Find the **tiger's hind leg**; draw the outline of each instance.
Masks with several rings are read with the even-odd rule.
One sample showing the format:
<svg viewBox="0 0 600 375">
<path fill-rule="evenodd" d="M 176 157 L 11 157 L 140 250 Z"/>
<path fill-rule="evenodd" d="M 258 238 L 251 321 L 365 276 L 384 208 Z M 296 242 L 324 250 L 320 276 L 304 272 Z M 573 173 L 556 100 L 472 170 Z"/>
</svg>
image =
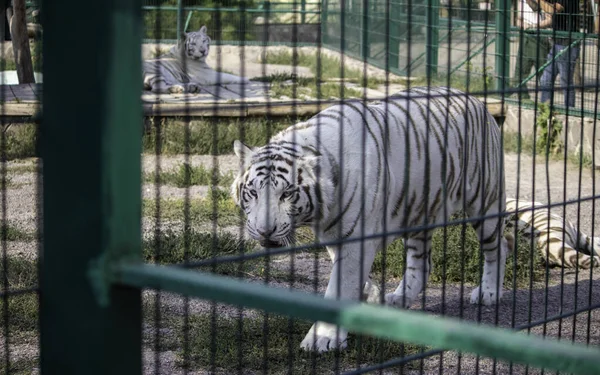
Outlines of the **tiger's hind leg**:
<svg viewBox="0 0 600 375">
<path fill-rule="evenodd" d="M 600 257 L 596 255 L 590 255 L 585 248 L 581 249 L 576 249 L 565 239 L 563 240 L 562 236 L 554 234 L 549 240 L 547 239 L 548 233 L 542 233 L 538 240 L 538 247 L 544 259 L 549 266 L 561 266 L 565 268 L 577 268 L 588 269 L 592 267 L 597 267 L 600 261 Z"/>
<path fill-rule="evenodd" d="M 427 283 L 432 269 L 431 260 L 431 231 L 426 234 L 424 233 L 416 237 L 405 240 L 405 250 L 407 255 L 406 262 L 406 270 L 401 282 L 394 292 L 386 294 L 385 299 L 387 305 L 404 308 L 410 306 L 416 299 Z"/>
<path fill-rule="evenodd" d="M 475 230 L 481 245 L 481 249 L 484 259 L 483 273 L 480 285 L 472 291 L 470 302 L 473 304 L 483 304 L 487 306 L 495 304 L 502 296 L 503 292 L 502 288 L 504 279 L 506 260 L 509 249 L 509 244 L 503 233 L 504 227 L 503 222 L 501 217 L 489 217 L 473 224 Z M 495 215 L 498 211 L 489 210 L 483 216 Z M 471 211 L 469 216 L 474 218 L 475 214 Z"/>
</svg>

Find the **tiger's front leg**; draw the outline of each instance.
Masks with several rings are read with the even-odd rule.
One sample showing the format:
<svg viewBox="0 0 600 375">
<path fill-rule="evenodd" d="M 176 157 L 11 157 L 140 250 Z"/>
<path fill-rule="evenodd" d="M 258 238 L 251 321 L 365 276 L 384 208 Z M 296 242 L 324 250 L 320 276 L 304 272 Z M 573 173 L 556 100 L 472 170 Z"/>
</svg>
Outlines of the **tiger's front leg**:
<svg viewBox="0 0 600 375">
<path fill-rule="evenodd" d="M 426 285 L 432 268 L 431 263 L 431 232 L 428 236 L 422 235 L 405 241 L 406 261 L 406 270 L 401 282 L 395 291 L 385 295 L 386 304 L 394 307 L 407 308 L 413 303 Z"/>
<path fill-rule="evenodd" d="M 364 254 L 361 258 L 361 246 L 359 242 L 355 242 L 342 245 L 341 249 L 334 247 L 327 247 L 333 265 L 325 295 L 326 299 L 359 300 L 365 285 L 369 280 L 368 276 L 377 250 L 378 241 L 366 241 L 364 247 Z M 348 331 L 333 324 L 322 322 L 315 322 L 301 343 L 301 348 L 321 352 L 337 349 L 346 349 Z"/>
</svg>

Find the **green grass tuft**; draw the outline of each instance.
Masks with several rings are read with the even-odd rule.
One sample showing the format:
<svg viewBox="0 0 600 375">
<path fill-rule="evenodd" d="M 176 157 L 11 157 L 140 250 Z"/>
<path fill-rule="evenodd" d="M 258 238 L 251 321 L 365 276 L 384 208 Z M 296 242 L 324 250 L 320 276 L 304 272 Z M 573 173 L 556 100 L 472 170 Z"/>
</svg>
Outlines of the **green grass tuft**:
<svg viewBox="0 0 600 375">
<path fill-rule="evenodd" d="M 379 85 L 383 83 L 381 79 L 365 76 L 361 70 L 344 67 L 343 72 L 340 59 L 321 54 L 319 59 L 319 55 L 299 52 L 295 55 L 287 51 L 266 53 L 261 62 L 268 64 L 290 65 L 306 67 L 310 69 L 311 73 L 319 80 L 324 81 L 322 80 L 338 79 L 342 78 L 342 72 L 344 79 L 358 84 L 362 87 L 366 87 L 376 89 Z"/>
<path fill-rule="evenodd" d="M 242 321 L 222 317 L 212 318 L 208 315 L 197 315 L 189 318 L 189 354 L 192 368 L 208 368 L 213 362 L 217 369 L 224 369 L 226 373 L 236 373 L 238 369 L 251 372 L 302 374 L 313 373 L 322 374 L 334 371 L 337 360 L 341 369 L 354 369 L 357 363 L 376 363 L 405 355 L 417 353 L 420 348 L 416 346 L 350 334 L 347 350 L 337 353 L 333 352 L 316 355 L 300 350 L 299 344 L 311 326 L 311 322 L 274 315 L 246 318 Z M 179 324 L 177 328 L 178 338 L 183 339 L 183 324 Z M 216 335 L 214 343 L 211 332 L 213 327 Z M 182 364 L 182 352 L 180 351 L 180 364 Z M 268 341 L 265 336 L 268 331 Z"/>
<path fill-rule="evenodd" d="M 542 158 L 541 160 L 563 161 L 565 156 L 564 148 L 560 153 L 546 153 L 545 148 L 540 148 L 532 135 L 521 135 L 516 132 L 504 132 L 504 152 L 519 153 L 528 156 Z M 567 161 L 573 166 L 580 168 L 589 168 L 593 167 L 593 160 L 590 155 L 579 150 L 578 152 L 571 152 L 567 153 Z"/>
<path fill-rule="evenodd" d="M 222 226 L 239 224 L 240 220 L 239 211 L 232 199 L 227 191 L 216 188 L 204 198 L 189 200 L 189 215 L 187 219 L 193 223 L 207 223 L 216 220 L 218 225 Z M 182 221 L 186 219 L 184 216 L 185 212 L 185 199 L 161 199 L 158 208 L 154 199 L 143 199 L 142 204 L 142 215 L 146 217 L 155 217 L 159 214 L 161 219 L 166 220 Z"/>
<path fill-rule="evenodd" d="M 5 146 L 7 160 L 10 160 L 38 156 L 37 143 L 38 130 L 36 124 L 23 124 L 19 125 L 13 125 L 6 131 Z"/>
<path fill-rule="evenodd" d="M 29 293 L 27 294 L 8 296 L 8 315 L 0 317 L 0 324 L 4 326 L 6 317 L 8 317 L 8 326 L 12 334 L 18 334 L 35 333 L 38 327 L 38 297 L 36 293 Z M 38 271 L 37 262 L 20 257 L 13 257 L 11 256 L 6 258 L 7 262 L 7 271 L 6 275 L 9 290 L 16 290 L 27 289 L 37 287 L 38 283 Z M 0 298 L 0 312 L 4 309 L 4 300 Z M 3 269 L 0 269 L 0 278 L 5 279 Z"/>
<path fill-rule="evenodd" d="M 6 241 L 21 241 L 25 242 L 34 241 L 36 238 L 36 234 L 24 231 L 21 229 L 9 224 L 4 225 L 0 226 L 0 238 L 3 238 L 4 235 L 6 235 Z"/>
<path fill-rule="evenodd" d="M 186 231 L 176 232 L 172 230 L 161 232 L 160 237 L 143 241 L 143 257 L 148 262 L 163 264 L 172 264 L 183 263 L 186 259 L 193 262 L 209 259 L 219 256 L 241 254 L 254 249 L 254 244 L 249 241 L 243 240 L 230 233 L 224 232 L 217 234 L 197 231 L 190 229 Z M 255 274 L 264 260 L 259 259 L 251 261 L 228 263 L 223 263 L 212 266 L 200 267 L 201 270 L 230 276 L 245 277 Z"/>
<path fill-rule="evenodd" d="M 276 120 L 268 120 L 260 118 L 241 118 L 243 119 L 211 120 L 190 121 L 189 126 L 189 134 L 186 135 L 186 125 L 183 121 L 171 120 L 162 120 L 150 129 L 143 137 L 143 152 L 155 154 L 158 144 L 161 154 L 166 155 L 183 154 L 187 152 L 191 154 L 216 155 L 229 154 L 233 153 L 233 141 L 239 139 L 251 146 L 264 145 L 271 136 L 303 119 L 301 118 L 280 118 Z"/>
<path fill-rule="evenodd" d="M 196 185 L 217 185 L 225 187 L 229 187 L 232 183 L 235 177 L 232 172 L 224 175 L 220 174 L 217 169 L 206 169 L 203 165 L 195 166 L 189 164 L 183 163 L 176 169 L 159 173 L 159 179 L 162 184 L 172 185 L 181 188 Z M 154 183 L 156 179 L 156 173 L 146 173 L 143 180 L 147 183 Z"/>
<path fill-rule="evenodd" d="M 479 284 L 480 280 L 480 253 L 480 244 L 475 231 L 468 223 L 464 228 L 463 235 L 463 225 L 456 225 L 448 226 L 446 231 L 447 235 L 444 242 L 444 228 L 434 230 L 432 241 L 432 264 L 433 268 L 430 278 L 430 282 L 437 283 L 456 283 L 463 282 L 473 284 Z M 543 278 L 544 272 L 543 260 L 536 248 L 532 249 L 530 241 L 521 236 L 517 236 L 515 252 L 508 255 L 505 280 L 505 286 L 512 287 L 513 278 L 516 274 L 516 286 L 527 286 L 531 279 L 538 281 Z M 385 270 L 387 277 L 402 278 L 406 257 L 402 240 L 397 240 L 387 247 L 385 254 Z M 383 270 L 383 253 L 379 252 L 375 259 L 372 270 L 374 277 L 380 277 Z M 457 220 L 464 216 L 456 215 L 449 220 Z M 516 252 L 516 270 L 514 266 L 514 256 Z M 533 259 L 533 268 L 530 270 L 530 263 Z"/>
</svg>

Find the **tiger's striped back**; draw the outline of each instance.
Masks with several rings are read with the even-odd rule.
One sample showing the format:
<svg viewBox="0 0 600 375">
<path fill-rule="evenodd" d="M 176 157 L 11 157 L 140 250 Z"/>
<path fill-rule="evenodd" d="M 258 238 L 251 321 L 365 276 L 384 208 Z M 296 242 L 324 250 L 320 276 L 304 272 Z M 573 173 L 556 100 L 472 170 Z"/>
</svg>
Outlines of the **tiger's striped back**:
<svg viewBox="0 0 600 375">
<path fill-rule="evenodd" d="M 548 211 L 548 208 L 539 202 L 524 201 L 513 198 L 507 198 L 506 211 L 511 213 L 506 216 L 506 227 L 512 230 L 516 229 L 525 238 L 533 238 L 544 260 L 551 266 L 561 266 L 567 268 L 574 268 L 578 267 L 586 269 L 600 265 L 600 237 L 590 237 L 581 231 L 578 231 L 576 226 L 568 220 L 557 214 Z"/>
</svg>

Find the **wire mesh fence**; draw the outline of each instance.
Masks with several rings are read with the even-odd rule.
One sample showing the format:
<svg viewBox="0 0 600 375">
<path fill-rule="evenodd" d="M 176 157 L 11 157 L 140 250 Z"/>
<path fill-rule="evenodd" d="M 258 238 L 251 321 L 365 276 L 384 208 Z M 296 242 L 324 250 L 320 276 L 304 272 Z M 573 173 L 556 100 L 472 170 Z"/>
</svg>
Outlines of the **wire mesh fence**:
<svg viewBox="0 0 600 375">
<path fill-rule="evenodd" d="M 453 2 L 345 1 L 240 2 L 152 1 L 83 5 L 99 19 L 60 17 L 71 2 L 43 8 L 44 55 L 37 35 L 30 41 L 36 73 L 44 67 L 46 86 L 41 126 L 41 74 L 34 85 L 17 79 L 9 40 L 1 50 L 2 82 L 0 152 L 2 287 L 1 373 L 89 371 L 99 373 L 392 374 L 597 373 L 600 242 L 598 177 L 600 137 L 597 131 L 598 93 L 597 4 L 582 3 L 572 18 L 556 6 L 574 10 L 571 0 L 559 0 L 551 9 L 542 1 Z M 62 59 L 66 31 L 83 27 L 92 22 L 88 43 L 98 47 L 71 61 Z M 541 82 L 544 68 L 561 73 L 545 92 Z M 549 50 L 560 41 L 570 47 L 553 61 Z M 531 340 L 524 334 L 562 341 L 563 346 Z M 81 87 L 67 90 L 64 77 L 81 79 Z M 489 325 L 525 333 L 517 335 L 484 329 Z M 562 30 L 564 19 L 580 22 L 577 28 Z M 555 28 L 541 29 L 540 22 L 552 19 Z M 576 99 L 568 111 L 564 96 Z M 538 26 L 522 29 L 525 20 Z"/>
</svg>

